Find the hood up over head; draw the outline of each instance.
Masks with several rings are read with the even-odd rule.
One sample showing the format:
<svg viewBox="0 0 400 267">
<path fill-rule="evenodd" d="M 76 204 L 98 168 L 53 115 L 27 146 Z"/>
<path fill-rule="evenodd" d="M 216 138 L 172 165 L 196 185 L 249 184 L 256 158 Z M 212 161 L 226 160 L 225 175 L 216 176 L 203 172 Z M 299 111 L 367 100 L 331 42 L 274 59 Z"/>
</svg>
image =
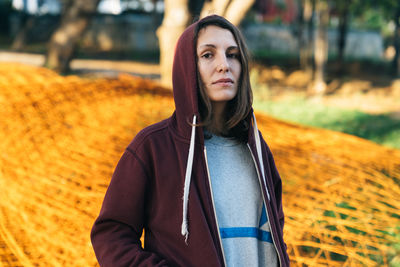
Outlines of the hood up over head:
<svg viewBox="0 0 400 267">
<path fill-rule="evenodd" d="M 198 101 L 199 95 L 197 71 L 195 39 L 195 35 L 197 24 L 203 20 L 218 15 L 212 15 L 190 25 L 182 34 L 178 40 L 175 50 L 172 78 L 173 84 L 173 92 L 175 103 L 175 112 L 176 120 L 174 123 L 179 135 L 186 139 L 190 139 L 190 143 L 185 176 L 183 199 L 183 216 L 182 220 L 181 233 L 185 238 L 186 243 L 189 236 L 187 216 L 189 192 L 192 170 L 196 136 L 196 131 L 200 143 L 204 144 L 204 137 L 200 128 L 196 130 L 196 124 L 199 120 L 200 116 Z M 265 182 L 264 170 L 261 147 L 261 143 L 254 114 L 253 115 L 253 132 L 249 130 L 249 136 L 254 136 L 256 145 L 257 155 L 260 162 L 261 174 Z"/>
<path fill-rule="evenodd" d="M 183 33 L 179 39 L 176 46 L 173 67 L 172 82 L 173 80 L 173 92 L 175 103 L 177 122 L 177 129 L 180 135 L 181 135 L 185 138 L 189 138 L 190 134 L 190 124 L 195 116 L 199 119 L 198 97 L 197 78 L 196 53 L 194 41 L 197 22 L 188 27 Z"/>
</svg>

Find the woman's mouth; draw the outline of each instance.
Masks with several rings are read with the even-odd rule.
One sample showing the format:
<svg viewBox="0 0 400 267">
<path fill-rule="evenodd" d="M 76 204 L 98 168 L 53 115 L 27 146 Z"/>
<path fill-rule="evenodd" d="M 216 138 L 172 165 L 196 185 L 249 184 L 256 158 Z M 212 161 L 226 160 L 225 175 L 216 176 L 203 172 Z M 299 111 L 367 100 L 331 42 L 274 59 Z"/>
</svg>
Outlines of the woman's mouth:
<svg viewBox="0 0 400 267">
<path fill-rule="evenodd" d="M 228 78 L 222 78 L 224 79 L 220 79 L 212 83 L 215 84 L 225 84 L 229 85 L 227 84 L 232 84 L 234 83 L 232 79 Z"/>
</svg>

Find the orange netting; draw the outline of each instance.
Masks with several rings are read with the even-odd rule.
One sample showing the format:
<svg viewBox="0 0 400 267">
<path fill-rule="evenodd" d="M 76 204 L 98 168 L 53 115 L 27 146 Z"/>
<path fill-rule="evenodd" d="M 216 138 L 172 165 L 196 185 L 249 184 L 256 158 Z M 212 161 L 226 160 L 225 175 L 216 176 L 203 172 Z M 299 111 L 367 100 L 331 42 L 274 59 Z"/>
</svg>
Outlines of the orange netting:
<svg viewBox="0 0 400 267">
<path fill-rule="evenodd" d="M 90 228 L 98 212 L 113 170 L 125 147 L 140 129 L 170 115 L 173 109 L 173 101 L 170 91 L 158 87 L 148 81 L 122 74 L 118 79 L 82 79 L 74 76 L 62 77 L 46 69 L 14 64 L 4 64 L 0 65 L 0 166 L 0 266 L 93 266 L 97 264 L 89 239 Z M 273 151 L 284 183 L 285 237 L 293 265 L 327 265 L 331 266 L 376 265 L 386 265 L 396 253 L 393 247 L 400 242 L 400 151 L 382 147 L 356 137 L 334 132 L 308 128 L 285 123 L 257 114 L 259 126 Z"/>
</svg>

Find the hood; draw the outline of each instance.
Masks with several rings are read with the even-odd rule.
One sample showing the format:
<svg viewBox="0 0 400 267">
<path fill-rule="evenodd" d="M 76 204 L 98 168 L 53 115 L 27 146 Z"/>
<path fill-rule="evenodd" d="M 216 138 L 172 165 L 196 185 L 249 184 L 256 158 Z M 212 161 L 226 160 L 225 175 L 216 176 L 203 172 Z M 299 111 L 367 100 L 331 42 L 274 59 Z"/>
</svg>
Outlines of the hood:
<svg viewBox="0 0 400 267">
<path fill-rule="evenodd" d="M 190 141 L 184 184 L 182 221 L 181 232 L 187 242 L 189 234 L 189 228 L 187 215 L 188 211 L 188 202 L 195 148 L 196 138 L 202 145 L 204 142 L 204 136 L 201 127 L 195 127 L 199 118 L 198 97 L 197 72 L 195 44 L 194 45 L 195 30 L 198 23 L 202 21 L 201 20 L 187 27 L 178 40 L 175 50 L 172 79 L 173 83 L 173 92 L 175 104 L 175 115 L 176 119 L 173 123 L 179 135 Z M 257 155 L 260 163 L 262 177 L 265 183 L 264 169 L 261 150 L 261 144 L 256 122 L 252 110 L 250 115 L 253 114 L 253 127 L 248 128 L 255 132 L 249 131 L 249 136 L 253 135 L 255 139 Z"/>
<path fill-rule="evenodd" d="M 172 73 L 173 93 L 175 104 L 176 127 L 180 135 L 189 140 L 191 133 L 191 124 L 193 121 L 193 116 L 196 115 L 199 119 L 198 98 L 197 77 L 196 54 L 194 42 L 195 29 L 198 22 L 196 22 L 188 27 L 179 38 L 176 45 Z"/>
<path fill-rule="evenodd" d="M 196 61 L 195 33 L 197 25 L 205 20 L 209 20 L 216 17 L 221 18 L 217 15 L 210 15 L 190 25 L 181 35 L 176 44 L 172 72 L 173 93 L 175 105 L 175 119 L 172 123 L 180 136 L 187 140 L 191 140 L 191 125 L 193 122 L 193 117 L 196 116 L 198 123 L 200 117 L 199 106 L 198 102 L 199 98 L 198 77 L 197 65 Z M 202 127 L 198 127 L 194 130 L 196 135 L 196 143 L 200 144 L 204 144 L 204 137 Z M 247 121 L 250 125 L 253 111 L 251 110 L 248 115 Z"/>
</svg>

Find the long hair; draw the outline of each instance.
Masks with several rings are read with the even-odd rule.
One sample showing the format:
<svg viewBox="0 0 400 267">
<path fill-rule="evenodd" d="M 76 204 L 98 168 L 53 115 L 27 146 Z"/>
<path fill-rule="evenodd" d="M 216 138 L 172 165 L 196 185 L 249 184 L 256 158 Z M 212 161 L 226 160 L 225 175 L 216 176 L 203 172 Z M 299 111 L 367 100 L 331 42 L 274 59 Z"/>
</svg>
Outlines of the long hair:
<svg viewBox="0 0 400 267">
<path fill-rule="evenodd" d="M 252 104 L 252 92 L 249 75 L 249 53 L 243 37 L 240 30 L 223 17 L 214 15 L 205 18 L 199 21 L 195 29 L 194 41 L 195 51 L 197 51 L 197 42 L 200 31 L 208 26 L 215 26 L 229 30 L 232 34 L 238 46 L 240 54 L 241 72 L 239 79 L 238 91 L 235 97 L 227 103 L 225 126 L 230 135 L 232 135 L 240 139 L 244 139 L 249 126 L 247 119 L 251 110 Z M 204 87 L 198 69 L 197 70 L 197 81 L 200 94 L 199 95 L 199 110 L 201 118 L 201 125 L 206 126 L 210 124 L 212 120 L 212 105 Z M 196 62 L 197 64 L 197 54 L 195 54 Z"/>
</svg>

